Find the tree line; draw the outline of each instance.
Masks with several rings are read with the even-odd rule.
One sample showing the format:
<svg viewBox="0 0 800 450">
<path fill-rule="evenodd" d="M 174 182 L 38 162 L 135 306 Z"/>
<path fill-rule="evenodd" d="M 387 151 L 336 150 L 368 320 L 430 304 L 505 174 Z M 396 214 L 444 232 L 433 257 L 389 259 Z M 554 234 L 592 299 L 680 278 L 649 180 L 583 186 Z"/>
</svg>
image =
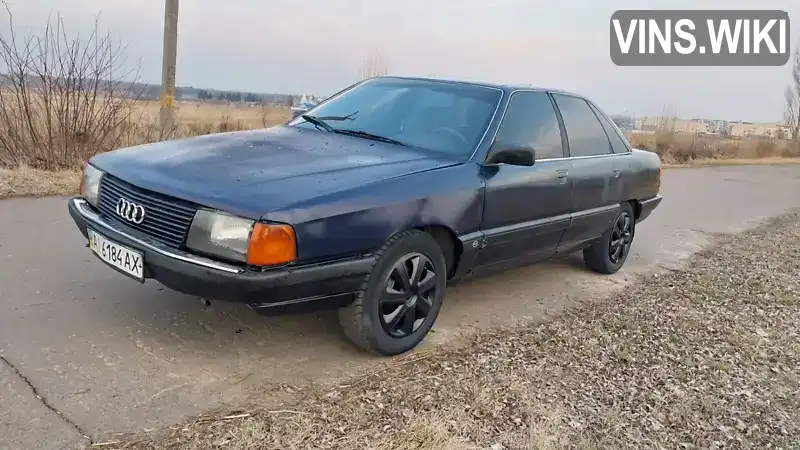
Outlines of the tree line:
<svg viewBox="0 0 800 450">
<path fill-rule="evenodd" d="M 245 102 L 262 102 L 262 97 L 253 93 L 247 93 L 243 96 L 241 92 L 217 92 L 216 95 L 212 92 L 207 90 L 199 90 L 197 95 L 199 100 L 223 100 L 231 102 L 238 102 L 243 100 Z"/>
</svg>

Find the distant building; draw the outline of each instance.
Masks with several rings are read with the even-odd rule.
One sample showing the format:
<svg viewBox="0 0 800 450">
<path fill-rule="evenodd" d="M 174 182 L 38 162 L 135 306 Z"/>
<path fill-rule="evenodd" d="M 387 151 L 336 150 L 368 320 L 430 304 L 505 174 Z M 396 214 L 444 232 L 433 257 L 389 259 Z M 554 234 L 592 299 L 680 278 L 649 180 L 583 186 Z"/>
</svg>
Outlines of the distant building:
<svg viewBox="0 0 800 450">
<path fill-rule="evenodd" d="M 626 116 L 619 116 L 615 115 L 610 117 L 620 130 L 627 131 L 631 130 L 635 128 L 635 124 L 634 119 Z"/>
<path fill-rule="evenodd" d="M 783 124 L 771 123 L 759 123 L 735 122 L 730 124 L 730 135 L 736 137 L 764 137 L 778 139 L 785 139 L 789 137 L 789 127 Z"/>
<path fill-rule="evenodd" d="M 691 120 L 677 119 L 675 123 L 674 131 L 681 133 L 692 134 L 709 134 L 709 129 L 708 125 L 705 121 L 692 119 Z"/>
<path fill-rule="evenodd" d="M 706 120 L 708 131 L 710 134 L 725 135 L 729 135 L 729 126 L 727 121 L 719 120 Z"/>
<path fill-rule="evenodd" d="M 722 120 L 690 119 L 683 119 L 674 117 L 653 116 L 637 119 L 634 131 L 647 133 L 662 132 L 670 132 L 690 134 L 705 134 L 738 137 L 764 137 L 778 139 L 788 138 L 789 130 L 786 125 L 775 123 L 730 122 Z"/>
</svg>

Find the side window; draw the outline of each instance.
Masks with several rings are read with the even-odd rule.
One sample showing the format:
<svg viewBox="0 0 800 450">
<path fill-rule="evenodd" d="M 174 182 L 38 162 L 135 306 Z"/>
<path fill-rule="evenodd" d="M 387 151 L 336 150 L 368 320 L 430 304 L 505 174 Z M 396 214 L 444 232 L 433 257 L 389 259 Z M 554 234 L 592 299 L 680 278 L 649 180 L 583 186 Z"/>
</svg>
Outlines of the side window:
<svg viewBox="0 0 800 450">
<path fill-rule="evenodd" d="M 610 120 L 607 116 L 594 105 L 590 104 L 590 105 L 600 120 L 603 127 L 611 143 L 614 153 L 625 153 L 630 151 L 617 128 Z"/>
<path fill-rule="evenodd" d="M 582 99 L 566 95 L 553 94 L 564 121 L 568 139 L 571 157 L 600 155 L 612 153 L 609 140 L 603 127 L 586 101 Z"/>
<path fill-rule="evenodd" d="M 504 118 L 496 137 L 496 142 L 501 142 L 505 144 L 514 144 L 529 145 L 535 149 L 537 159 L 564 158 L 561 134 L 557 117 L 551 101 L 546 92 L 516 92 L 512 96 Z"/>
</svg>

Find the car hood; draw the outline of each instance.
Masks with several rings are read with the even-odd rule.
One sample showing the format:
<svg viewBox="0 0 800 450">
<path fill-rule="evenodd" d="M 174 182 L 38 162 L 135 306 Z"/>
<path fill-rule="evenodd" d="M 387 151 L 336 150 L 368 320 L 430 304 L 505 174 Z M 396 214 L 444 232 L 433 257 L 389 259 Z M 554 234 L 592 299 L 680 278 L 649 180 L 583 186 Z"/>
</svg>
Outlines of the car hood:
<svg viewBox="0 0 800 450">
<path fill-rule="evenodd" d="M 258 218 L 271 211 L 277 211 L 318 197 L 337 193 L 382 180 L 453 165 L 461 162 L 432 152 L 331 133 L 279 126 L 269 129 L 216 134 L 143 145 L 117 150 L 95 156 L 90 161 L 93 166 L 136 186 L 247 217 Z"/>
</svg>

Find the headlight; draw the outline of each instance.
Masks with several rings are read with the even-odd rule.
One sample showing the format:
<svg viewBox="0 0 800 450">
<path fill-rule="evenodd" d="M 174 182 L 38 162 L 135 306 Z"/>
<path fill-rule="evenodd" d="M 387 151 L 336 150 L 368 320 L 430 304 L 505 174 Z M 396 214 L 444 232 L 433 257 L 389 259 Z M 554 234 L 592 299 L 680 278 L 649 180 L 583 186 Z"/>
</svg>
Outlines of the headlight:
<svg viewBox="0 0 800 450">
<path fill-rule="evenodd" d="M 198 210 L 191 225 L 186 244 L 190 249 L 236 261 L 245 262 L 246 258 L 250 235 L 255 221 L 205 210 Z"/>
<path fill-rule="evenodd" d="M 99 192 L 99 187 L 103 172 L 88 164 L 86 164 L 81 181 L 81 187 L 80 191 L 83 198 L 91 204 L 97 207 Z"/>
<path fill-rule="evenodd" d="M 263 266 L 287 263 L 296 260 L 296 245 L 294 231 L 289 225 L 276 224 L 267 224 L 222 213 L 205 210 L 198 210 L 191 225 L 186 244 L 190 249 L 234 261 Z"/>
</svg>

